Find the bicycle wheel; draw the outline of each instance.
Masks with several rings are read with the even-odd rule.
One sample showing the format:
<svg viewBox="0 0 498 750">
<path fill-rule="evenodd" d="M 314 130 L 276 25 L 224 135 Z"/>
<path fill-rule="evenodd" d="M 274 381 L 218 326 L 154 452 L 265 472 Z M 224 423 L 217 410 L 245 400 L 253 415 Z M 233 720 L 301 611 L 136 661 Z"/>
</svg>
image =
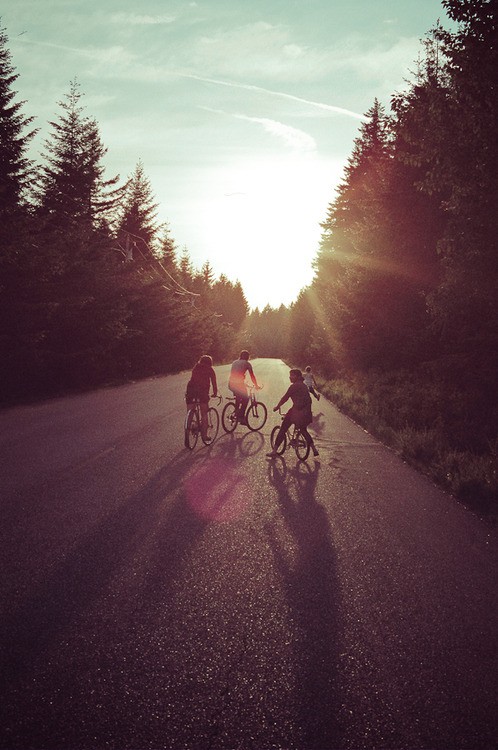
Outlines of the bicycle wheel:
<svg viewBox="0 0 498 750">
<path fill-rule="evenodd" d="M 218 433 L 220 420 L 219 415 L 217 411 L 214 407 L 209 407 L 207 414 L 207 433 L 206 437 L 201 437 L 205 445 L 210 445 L 216 438 Z"/>
<path fill-rule="evenodd" d="M 236 427 L 238 422 L 237 413 L 234 402 L 228 402 L 225 406 L 222 412 L 222 417 L 221 419 L 224 431 L 230 433 L 234 431 Z"/>
<path fill-rule="evenodd" d="M 297 456 L 300 461 L 304 461 L 309 457 L 310 447 L 300 430 L 298 430 L 295 436 L 295 451 Z"/>
<path fill-rule="evenodd" d="M 246 414 L 246 420 L 248 428 L 252 431 L 260 430 L 266 422 L 267 418 L 267 408 L 265 404 L 261 402 L 255 401 L 249 404 Z"/>
<path fill-rule="evenodd" d="M 199 419 L 197 411 L 195 409 L 191 409 L 186 416 L 185 427 L 185 447 L 191 450 L 196 446 L 200 431 Z"/>
<path fill-rule="evenodd" d="M 270 441 L 272 449 L 275 450 L 275 444 L 277 435 L 281 427 L 277 425 L 273 429 L 270 436 Z M 287 437 L 285 433 L 282 443 L 279 446 L 277 451 L 278 455 L 282 455 L 287 447 Z"/>
</svg>

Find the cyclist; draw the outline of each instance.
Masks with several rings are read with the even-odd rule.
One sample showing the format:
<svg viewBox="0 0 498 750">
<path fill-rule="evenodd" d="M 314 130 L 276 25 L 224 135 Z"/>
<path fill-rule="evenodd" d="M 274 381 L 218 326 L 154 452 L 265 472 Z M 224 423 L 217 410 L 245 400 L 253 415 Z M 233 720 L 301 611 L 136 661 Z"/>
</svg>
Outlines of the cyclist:
<svg viewBox="0 0 498 750">
<path fill-rule="evenodd" d="M 320 395 L 317 391 L 317 386 L 316 381 L 312 372 L 311 366 L 307 365 L 305 369 L 304 377 L 304 381 L 309 390 L 312 395 L 314 395 L 317 400 L 320 400 Z"/>
<path fill-rule="evenodd" d="M 213 397 L 217 397 L 217 385 L 216 374 L 212 365 L 213 361 L 211 355 L 202 355 L 193 368 L 190 379 L 187 384 L 185 397 L 188 410 L 192 408 L 195 401 L 199 400 L 201 417 L 201 433 L 204 439 L 207 435 L 207 415 L 209 399 L 209 393 L 210 385 L 212 385 Z"/>
<path fill-rule="evenodd" d="M 239 358 L 232 363 L 229 379 L 228 387 L 233 393 L 235 397 L 235 404 L 238 414 L 238 420 L 239 424 L 246 424 L 245 416 L 249 397 L 245 377 L 246 373 L 248 373 L 255 387 L 259 388 L 251 363 L 249 361 L 249 352 L 246 350 L 241 350 Z"/>
<path fill-rule="evenodd" d="M 318 456 L 319 453 L 307 428 L 313 419 L 311 408 L 311 397 L 308 388 L 304 382 L 303 376 L 301 370 L 297 369 L 291 369 L 289 373 L 289 377 L 291 381 L 291 385 L 272 411 L 278 411 L 281 406 L 290 398 L 293 404 L 291 408 L 285 415 L 275 441 L 274 449 L 266 454 L 269 457 L 274 457 L 278 455 L 278 449 L 283 440 L 285 433 L 293 423 L 300 429 L 307 443 L 312 450 L 314 456 Z"/>
</svg>

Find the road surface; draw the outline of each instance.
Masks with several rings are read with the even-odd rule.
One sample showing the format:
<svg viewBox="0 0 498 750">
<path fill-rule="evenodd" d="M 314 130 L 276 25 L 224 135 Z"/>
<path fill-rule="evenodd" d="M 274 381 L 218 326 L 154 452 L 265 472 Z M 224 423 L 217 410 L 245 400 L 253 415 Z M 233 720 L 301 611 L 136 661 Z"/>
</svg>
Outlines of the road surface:
<svg viewBox="0 0 498 750">
<path fill-rule="evenodd" d="M 496 533 L 322 399 L 313 403 L 319 459 L 300 464 L 293 453 L 271 462 L 266 457 L 270 432 L 279 417 L 271 412 L 261 435 L 242 428 L 190 453 L 182 446 L 186 373 L 4 411 L 0 414 L 1 564 L 1 748 L 79 750 L 86 749 L 315 750 L 496 748 L 497 674 Z M 271 408 L 288 386 L 288 369 L 281 361 L 260 359 L 252 363 L 263 386 L 261 397 Z M 227 366 L 216 367 L 222 393 L 226 394 Z"/>
</svg>

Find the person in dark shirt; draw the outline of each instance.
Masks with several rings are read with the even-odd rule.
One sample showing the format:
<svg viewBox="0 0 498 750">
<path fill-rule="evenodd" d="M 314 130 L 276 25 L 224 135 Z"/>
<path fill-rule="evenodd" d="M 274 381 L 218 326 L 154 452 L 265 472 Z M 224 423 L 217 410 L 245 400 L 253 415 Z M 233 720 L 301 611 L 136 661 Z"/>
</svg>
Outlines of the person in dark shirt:
<svg viewBox="0 0 498 750">
<path fill-rule="evenodd" d="M 208 409 L 210 384 L 212 385 L 213 397 L 217 397 L 217 385 L 216 374 L 212 365 L 212 356 L 203 354 L 193 368 L 190 379 L 187 384 L 185 397 L 187 406 L 187 410 L 191 409 L 196 401 L 200 402 L 201 424 L 201 432 L 204 438 L 206 437 L 207 425 L 207 413 Z"/>
<path fill-rule="evenodd" d="M 246 424 L 245 415 L 249 399 L 245 376 L 248 373 L 255 387 L 259 388 L 251 363 L 249 361 L 249 352 L 246 350 L 242 350 L 238 359 L 232 363 L 229 379 L 228 387 L 234 393 L 235 399 L 235 404 L 238 414 L 238 420 L 240 424 Z"/>
<path fill-rule="evenodd" d="M 311 398 L 309 390 L 304 382 L 301 370 L 297 369 L 291 369 L 289 375 L 291 381 L 291 385 L 272 411 L 278 411 L 281 406 L 290 398 L 292 402 L 292 407 L 285 415 L 275 441 L 274 449 L 267 454 L 268 457 L 274 457 L 278 455 L 278 449 L 283 440 L 285 433 L 293 423 L 299 427 L 308 444 L 312 450 L 314 456 L 318 456 L 319 453 L 307 428 L 313 419 L 311 408 Z"/>
</svg>

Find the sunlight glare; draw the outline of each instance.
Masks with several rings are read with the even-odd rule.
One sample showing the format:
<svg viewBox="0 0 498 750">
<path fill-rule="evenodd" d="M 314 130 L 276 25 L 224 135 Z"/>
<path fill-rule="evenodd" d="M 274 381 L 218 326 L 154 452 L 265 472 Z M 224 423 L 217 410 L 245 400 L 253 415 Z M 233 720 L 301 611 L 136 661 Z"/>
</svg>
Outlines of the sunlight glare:
<svg viewBox="0 0 498 750">
<path fill-rule="evenodd" d="M 231 281 L 240 280 L 250 307 L 278 306 L 291 303 L 297 296 L 300 290 L 311 282 L 313 274 L 311 263 L 317 251 L 321 232 L 319 224 L 325 218 L 326 208 L 332 197 L 332 187 L 337 181 L 342 165 L 321 161 L 314 156 L 296 156 L 292 159 L 280 160 L 276 159 L 245 162 L 214 172 L 211 183 L 213 193 L 205 201 L 205 211 L 200 217 L 207 258 L 221 258 L 213 267 L 216 274 L 224 273 Z"/>
</svg>

